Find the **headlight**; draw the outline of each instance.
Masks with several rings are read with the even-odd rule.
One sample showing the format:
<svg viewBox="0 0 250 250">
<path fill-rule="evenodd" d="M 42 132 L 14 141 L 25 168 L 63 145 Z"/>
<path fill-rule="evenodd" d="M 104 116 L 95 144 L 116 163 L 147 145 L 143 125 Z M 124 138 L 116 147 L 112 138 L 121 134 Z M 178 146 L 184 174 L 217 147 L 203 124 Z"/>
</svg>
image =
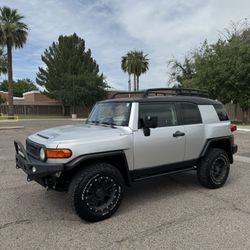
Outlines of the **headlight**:
<svg viewBox="0 0 250 250">
<path fill-rule="evenodd" d="M 46 154 L 44 148 L 41 148 L 40 151 L 40 160 L 45 161 L 46 157 Z"/>
</svg>

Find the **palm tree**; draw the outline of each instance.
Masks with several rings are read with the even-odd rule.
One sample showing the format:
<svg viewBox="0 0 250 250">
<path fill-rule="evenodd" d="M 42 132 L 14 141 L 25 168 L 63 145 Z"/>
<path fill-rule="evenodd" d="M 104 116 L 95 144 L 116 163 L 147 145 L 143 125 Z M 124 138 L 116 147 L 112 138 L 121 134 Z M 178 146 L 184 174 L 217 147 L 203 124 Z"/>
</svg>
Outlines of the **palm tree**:
<svg viewBox="0 0 250 250">
<path fill-rule="evenodd" d="M 9 108 L 8 113 L 9 117 L 14 115 L 13 102 L 13 81 L 12 60 L 12 48 L 22 48 L 25 43 L 27 39 L 28 32 L 28 28 L 26 24 L 22 22 L 23 16 L 18 14 L 17 9 L 11 9 L 5 6 L 0 8 L 0 45 L 7 47 L 7 62 L 8 84 L 8 102 Z"/>
<path fill-rule="evenodd" d="M 122 57 L 121 63 L 121 67 L 123 71 L 128 73 L 129 75 L 129 91 L 131 91 L 131 76 L 133 73 L 134 79 L 134 91 L 139 91 L 139 78 L 141 74 L 145 73 L 148 69 L 149 64 L 148 60 L 147 55 L 144 55 L 143 51 L 139 51 L 133 50 L 135 51 L 129 51 L 126 55 Z"/>
<path fill-rule="evenodd" d="M 134 66 L 135 70 L 134 74 L 136 75 L 136 91 L 139 91 L 139 77 L 142 75 L 140 74 L 146 73 L 149 68 L 149 58 L 148 60 L 147 55 L 144 55 L 143 51 L 136 51 L 136 49 L 133 53 L 134 57 Z"/>
<path fill-rule="evenodd" d="M 1 49 L 0 50 L 0 75 L 2 74 L 6 74 L 7 72 L 7 57 L 5 53 L 4 52 L 3 48 Z"/>
<path fill-rule="evenodd" d="M 3 74 L 7 74 L 7 57 L 6 52 L 5 54 L 3 48 L 1 48 L 0 51 L 0 75 Z"/>
<path fill-rule="evenodd" d="M 128 90 L 130 93 L 131 89 L 131 82 L 132 66 L 132 60 L 131 53 L 129 52 L 124 56 L 122 56 L 121 65 L 122 70 L 126 73 L 128 73 L 129 77 L 128 82 Z"/>
</svg>

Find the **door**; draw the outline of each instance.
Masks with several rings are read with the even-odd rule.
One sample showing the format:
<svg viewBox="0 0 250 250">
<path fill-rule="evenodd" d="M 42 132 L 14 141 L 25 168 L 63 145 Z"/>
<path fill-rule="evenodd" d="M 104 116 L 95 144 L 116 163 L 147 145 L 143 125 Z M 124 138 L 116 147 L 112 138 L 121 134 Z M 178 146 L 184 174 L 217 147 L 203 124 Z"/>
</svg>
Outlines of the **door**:
<svg viewBox="0 0 250 250">
<path fill-rule="evenodd" d="M 205 142 L 205 126 L 202 121 L 201 115 L 199 109 L 197 105 L 192 103 L 179 103 L 179 109 L 181 113 L 181 118 L 183 126 L 184 124 L 184 129 L 186 141 L 186 146 L 184 160 L 185 161 L 195 160 L 198 159 L 202 149 Z"/>
<path fill-rule="evenodd" d="M 174 103 L 158 103 L 160 102 L 155 103 L 139 103 L 139 113 L 138 130 L 134 132 L 134 170 L 139 169 L 160 166 L 175 163 L 182 162 L 184 157 L 185 151 L 185 136 L 183 126 L 179 124 L 179 119 L 177 119 L 177 115 L 176 108 Z M 150 136 L 145 136 L 143 130 L 141 126 L 141 119 L 146 116 L 157 117 L 158 119 L 158 127 L 150 129 Z"/>
</svg>

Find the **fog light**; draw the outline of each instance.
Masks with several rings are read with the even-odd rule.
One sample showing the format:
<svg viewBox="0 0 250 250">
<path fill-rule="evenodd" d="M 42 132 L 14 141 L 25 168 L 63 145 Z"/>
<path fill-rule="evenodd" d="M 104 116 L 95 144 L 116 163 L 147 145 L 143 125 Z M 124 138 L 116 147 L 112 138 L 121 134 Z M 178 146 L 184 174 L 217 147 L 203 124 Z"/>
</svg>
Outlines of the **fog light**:
<svg viewBox="0 0 250 250">
<path fill-rule="evenodd" d="M 46 154 L 44 148 L 41 148 L 40 151 L 40 160 L 45 161 L 46 157 Z"/>
<path fill-rule="evenodd" d="M 36 167 L 32 167 L 32 172 L 35 173 L 36 171 Z"/>
</svg>

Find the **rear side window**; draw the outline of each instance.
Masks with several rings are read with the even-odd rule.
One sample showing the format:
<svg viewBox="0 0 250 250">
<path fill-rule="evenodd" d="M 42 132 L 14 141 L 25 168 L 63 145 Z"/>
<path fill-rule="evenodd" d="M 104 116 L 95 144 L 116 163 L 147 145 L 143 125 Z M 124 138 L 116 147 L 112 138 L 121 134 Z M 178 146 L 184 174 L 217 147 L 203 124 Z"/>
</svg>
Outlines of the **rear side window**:
<svg viewBox="0 0 250 250">
<path fill-rule="evenodd" d="M 146 116 L 150 116 L 155 117 L 155 115 L 158 119 L 158 127 L 163 127 L 174 126 L 178 125 L 177 117 L 175 107 L 175 105 L 171 103 L 141 103 L 139 107 L 139 128 L 143 127 L 142 126 L 141 120 Z"/>
<path fill-rule="evenodd" d="M 222 104 L 215 104 L 213 105 L 215 109 L 220 120 L 221 121 L 228 121 L 229 119 L 229 118 Z"/>
<path fill-rule="evenodd" d="M 202 122 L 202 121 L 199 109 L 197 105 L 196 104 L 186 103 L 182 103 L 181 106 L 182 121 L 184 125 L 197 124 L 203 123 Z"/>
</svg>

